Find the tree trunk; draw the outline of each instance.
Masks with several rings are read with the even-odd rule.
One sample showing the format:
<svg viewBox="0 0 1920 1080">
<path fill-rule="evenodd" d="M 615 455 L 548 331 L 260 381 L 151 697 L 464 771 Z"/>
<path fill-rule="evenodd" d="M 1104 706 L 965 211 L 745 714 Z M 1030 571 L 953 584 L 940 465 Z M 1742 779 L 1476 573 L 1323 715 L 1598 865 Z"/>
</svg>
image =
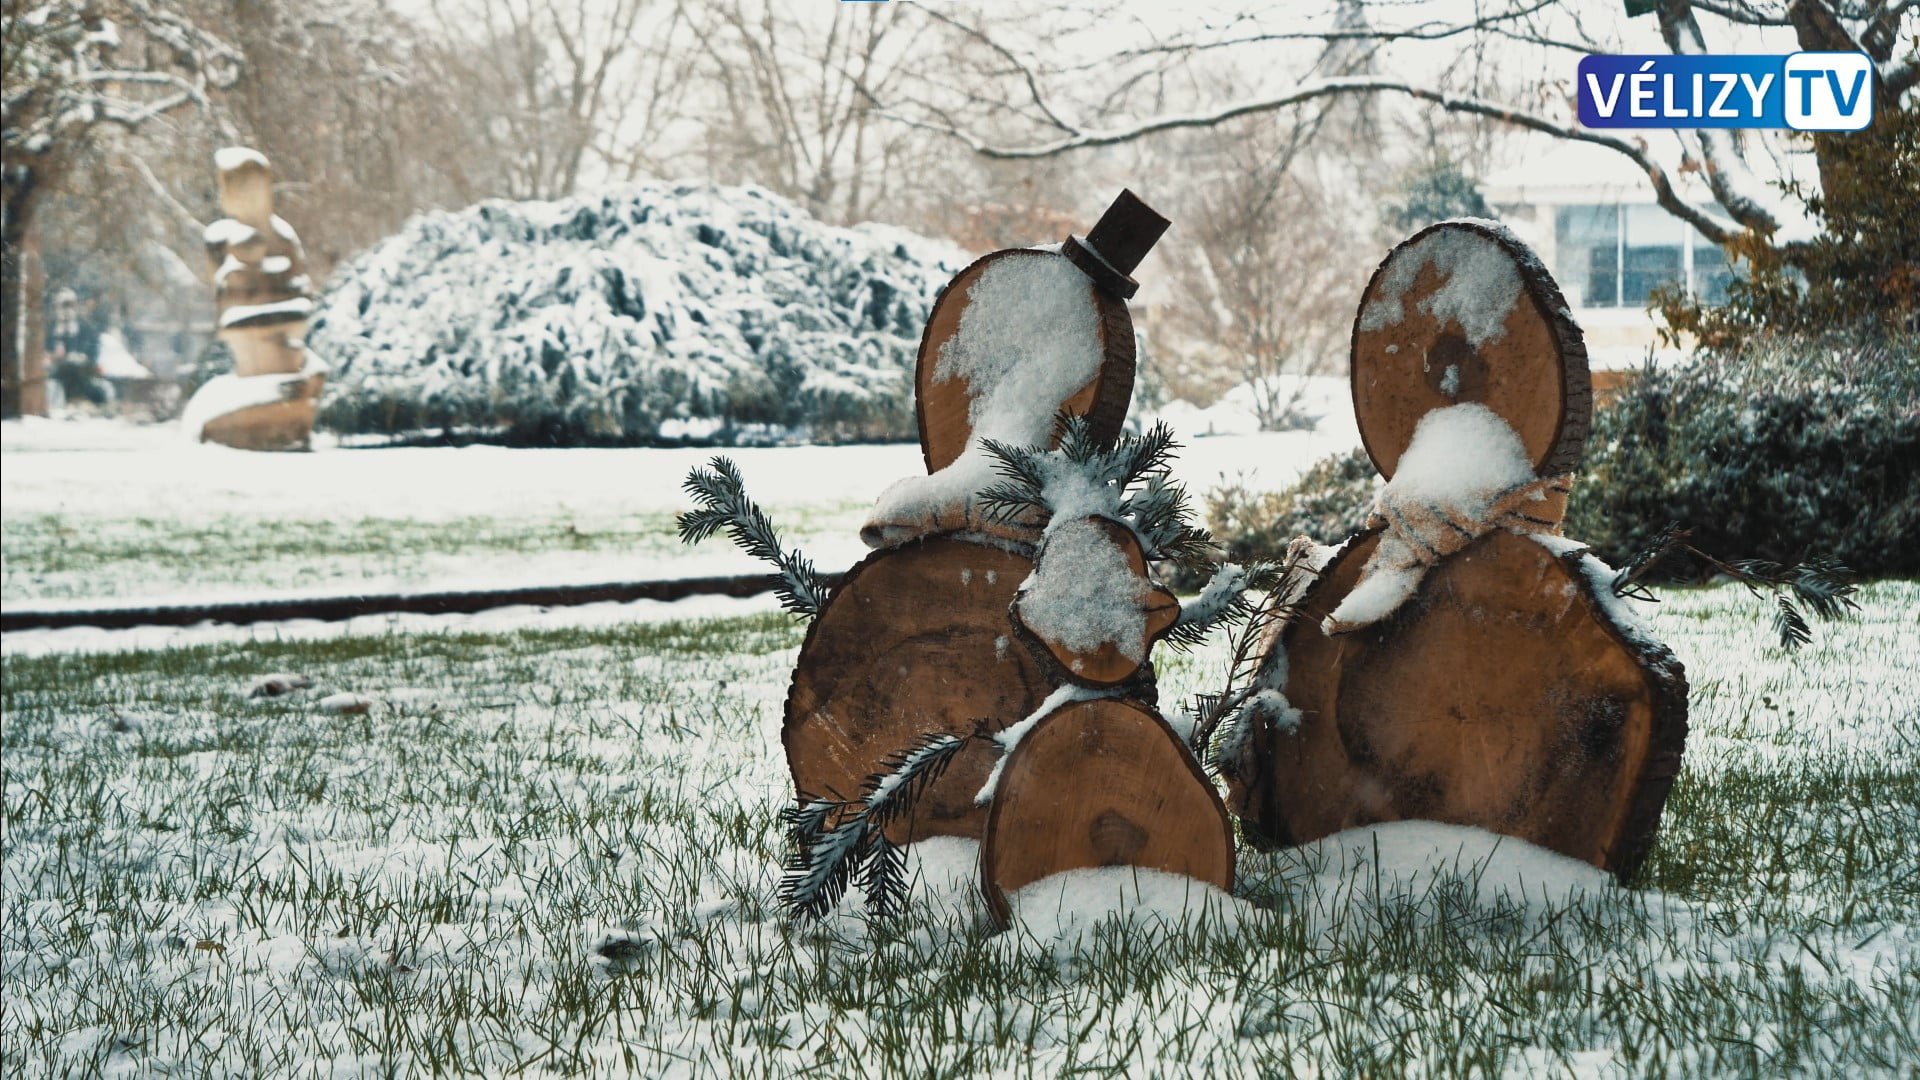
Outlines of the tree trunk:
<svg viewBox="0 0 1920 1080">
<path fill-rule="evenodd" d="M 46 412 L 45 378 L 36 318 L 28 295 L 29 265 L 32 253 L 27 242 L 40 178 L 31 167 L 8 165 L 4 179 L 4 208 L 0 212 L 0 416 L 11 418 Z"/>
</svg>

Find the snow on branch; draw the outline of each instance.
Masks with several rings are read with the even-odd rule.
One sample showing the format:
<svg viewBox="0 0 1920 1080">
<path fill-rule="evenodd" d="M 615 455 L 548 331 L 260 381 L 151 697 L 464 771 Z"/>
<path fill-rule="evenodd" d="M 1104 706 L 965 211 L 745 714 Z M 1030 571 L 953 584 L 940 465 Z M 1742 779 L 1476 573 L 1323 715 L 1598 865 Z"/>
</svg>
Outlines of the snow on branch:
<svg viewBox="0 0 1920 1080">
<path fill-rule="evenodd" d="M 904 906 L 908 887 L 902 850 L 885 837 L 885 828 L 909 810 L 922 793 L 945 771 L 967 740 L 944 733 L 934 733 L 882 762 L 881 770 L 869 778 L 863 798 L 849 802 L 804 797 L 781 813 L 788 826 L 793 847 L 778 890 L 781 901 L 795 919 L 820 919 L 833 910 L 852 881 L 859 880 L 865 891 L 869 913 L 880 917 L 898 914 Z"/>
<path fill-rule="evenodd" d="M 979 491 L 977 498 L 990 514 L 1014 522 L 1035 511 L 1053 518 L 1070 519 L 1099 516 L 1124 524 L 1136 534 L 1149 561 L 1170 561 L 1204 570 L 1211 569 L 1214 545 L 1208 532 L 1192 525 L 1192 510 L 1183 487 L 1167 479 L 1167 468 L 1178 445 L 1169 426 L 1158 422 L 1144 434 L 1103 441 L 1096 437 L 1087 418 L 1063 413 L 1056 420 L 1057 447 L 1014 446 L 994 440 L 982 442 L 1002 480 Z"/>
<path fill-rule="evenodd" d="M 724 528 L 743 551 L 755 558 L 771 563 L 776 567 L 775 588 L 784 609 L 810 620 L 818 616 L 826 603 L 828 589 L 810 561 L 797 551 L 784 551 L 770 518 L 744 491 L 744 481 L 735 464 L 725 456 L 715 456 L 707 469 L 694 468 L 683 483 L 683 489 L 699 503 L 699 508 L 676 518 L 682 543 L 696 544 Z"/>
<path fill-rule="evenodd" d="M 1682 132 L 1682 137 L 1697 153 L 1706 182 L 1717 202 L 1743 226 L 1770 234 L 1788 226 L 1791 239 L 1807 239 L 1813 229 L 1812 223 L 1769 197 L 1746 161 L 1734 132 L 1728 129 L 1702 128 Z M 1660 29 L 1664 40 L 1674 55 L 1704 55 L 1710 51 L 1688 0 L 1662 0 L 1659 10 Z"/>
<path fill-rule="evenodd" d="M 1794 651 L 1812 640 L 1812 629 L 1800 607 L 1804 608 L 1821 621 L 1839 621 L 1858 609 L 1855 576 L 1849 568 L 1830 556 L 1816 556 L 1802 561 L 1784 564 L 1762 559 L 1721 559 L 1691 544 L 1691 531 L 1670 523 L 1652 542 L 1609 579 L 1602 600 L 1630 598 L 1646 602 L 1658 602 L 1647 583 L 1655 568 L 1673 555 L 1688 557 L 1745 585 L 1754 596 L 1770 595 L 1775 602 L 1771 609 L 1772 626 L 1783 650 Z"/>
<path fill-rule="evenodd" d="M 1190 750 L 1210 771 L 1238 774 L 1254 730 L 1263 724 L 1275 730 L 1292 730 L 1300 716 L 1283 695 L 1288 673 L 1284 651 L 1278 647 L 1278 632 L 1297 617 L 1299 601 L 1336 551 L 1302 537 L 1291 543 L 1286 560 L 1278 566 L 1263 569 L 1257 580 L 1264 592 L 1246 601 L 1250 613 L 1234 633 L 1226 677 L 1219 691 L 1197 694 L 1182 718 Z"/>
</svg>

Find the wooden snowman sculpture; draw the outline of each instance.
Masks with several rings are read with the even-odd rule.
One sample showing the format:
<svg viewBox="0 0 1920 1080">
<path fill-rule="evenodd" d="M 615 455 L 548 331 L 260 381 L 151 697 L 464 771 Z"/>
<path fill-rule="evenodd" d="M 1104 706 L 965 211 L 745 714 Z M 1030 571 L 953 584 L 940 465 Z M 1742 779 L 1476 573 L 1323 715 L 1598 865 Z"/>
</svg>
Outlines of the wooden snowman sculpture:
<svg viewBox="0 0 1920 1080">
<path fill-rule="evenodd" d="M 1645 857 L 1681 758 L 1688 690 L 1680 663 L 1613 596 L 1611 572 L 1558 531 L 1587 433 L 1591 402 L 1584 343 L 1556 285 L 1526 245 L 1496 223 L 1462 220 L 1430 226 L 1395 248 L 1374 274 L 1361 300 L 1352 335 L 1352 395 L 1364 446 L 1386 483 L 1366 528 L 1333 553 L 1274 635 L 1262 674 L 1288 701 L 1283 720 L 1256 730 L 1229 777 L 1232 806 L 1255 841 L 1300 845 L 1348 827 L 1414 818 L 1473 825 L 1518 837 L 1628 877 Z"/>
<path fill-rule="evenodd" d="M 1070 237 L 1056 249 L 1007 249 L 984 256 L 951 279 L 929 317 L 916 362 L 916 408 L 927 475 L 901 481 L 883 493 L 861 535 L 875 551 L 846 575 L 805 637 L 786 704 L 783 741 L 800 797 L 852 800 L 890 757 L 928 733 L 969 739 L 951 765 L 886 832 L 896 844 L 939 834 L 982 839 L 982 888 L 997 918 L 1008 918 L 1007 893 L 1052 873 L 1081 867 L 1131 865 L 1184 873 L 1229 889 L 1233 870 L 1231 826 L 1219 797 L 1177 735 L 1155 711 L 1149 649 L 1179 616 L 1179 603 L 1151 579 L 1140 540 L 1125 523 L 1068 509 L 1010 520 L 986 511 L 977 495 L 998 478 L 985 444 L 1046 446 L 1062 411 L 1084 417 L 1096 438 L 1111 440 L 1123 426 L 1135 374 L 1135 340 L 1126 301 L 1137 287 L 1129 276 L 1168 224 L 1125 191 L 1084 239 Z"/>
<path fill-rule="evenodd" d="M 204 239 L 218 307 L 218 336 L 233 354 L 233 373 L 205 384 L 186 409 L 195 439 L 250 450 L 305 449 L 310 443 L 317 401 L 325 380 L 324 370 L 312 362 L 303 339 L 313 306 L 302 244 L 290 224 L 273 212 L 271 169 L 265 157 L 249 149 L 231 146 L 216 153 L 223 218 L 208 226 Z"/>
</svg>

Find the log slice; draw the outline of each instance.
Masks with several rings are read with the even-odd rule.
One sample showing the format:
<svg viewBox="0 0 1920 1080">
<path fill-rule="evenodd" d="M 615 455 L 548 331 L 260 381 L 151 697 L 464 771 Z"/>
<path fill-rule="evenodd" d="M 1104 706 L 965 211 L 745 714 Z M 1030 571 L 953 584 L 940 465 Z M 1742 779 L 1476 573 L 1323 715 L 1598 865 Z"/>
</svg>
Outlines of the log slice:
<svg viewBox="0 0 1920 1080">
<path fill-rule="evenodd" d="M 862 797 L 866 783 L 887 759 L 936 731 L 965 737 L 978 730 L 995 731 L 1029 716 L 1056 687 L 1040 662 L 1013 639 L 1008 610 L 1016 589 L 1032 570 L 1030 560 L 1011 551 L 937 535 L 872 554 L 849 571 L 805 636 L 787 697 L 782 737 L 797 796 L 850 800 Z M 978 838 L 987 813 L 973 801 L 999 754 L 993 745 L 977 740 L 961 751 L 945 773 L 918 798 L 911 813 L 889 827 L 889 837 L 902 844 L 936 834 Z"/>
<path fill-rule="evenodd" d="M 1391 479 L 1421 417 L 1436 409 L 1469 402 L 1484 404 L 1516 429 L 1538 476 L 1556 476 L 1573 471 L 1580 461 L 1591 420 L 1592 393 L 1584 338 L 1554 280 L 1533 252 L 1507 229 L 1492 222 L 1456 219 L 1423 229 L 1393 249 L 1373 274 L 1363 294 L 1354 323 L 1351 342 L 1351 388 L 1356 417 L 1366 451 L 1382 476 Z"/>
<path fill-rule="evenodd" d="M 1186 875 L 1230 891 L 1234 881 L 1233 828 L 1217 792 L 1178 737 L 1157 713 L 1123 699 L 1101 699 L 1067 704 L 1040 721 L 1008 756 L 992 802 L 981 853 L 983 891 L 997 920 L 1004 926 L 1010 917 L 1008 894 L 1050 875 L 1069 870 L 1110 866 L 1133 866 Z"/>
<path fill-rule="evenodd" d="M 932 308 L 918 351 L 915 382 L 916 412 L 924 460 L 930 474 L 947 467 L 963 452 L 972 434 L 971 406 L 975 395 L 965 378 L 935 380 L 940 348 L 957 333 L 962 315 L 971 303 L 971 288 L 988 267 L 1006 259 L 1067 259 L 1056 252 L 1030 249 L 1008 249 L 989 254 L 969 265 L 950 281 Z M 1087 278 L 1087 302 L 1097 308 L 1102 361 L 1096 377 L 1062 402 L 1048 403 L 1052 411 L 1063 410 L 1088 417 L 1093 433 L 1104 441 L 1120 434 L 1130 402 L 1136 367 L 1136 345 L 1127 303 L 1100 290 Z M 1020 312 L 1007 312 L 1005 318 L 1020 318 Z"/>
<path fill-rule="evenodd" d="M 1285 693 L 1302 718 L 1295 733 L 1262 732 L 1254 739 L 1244 781 L 1230 785 L 1230 799 L 1252 841 L 1301 845 L 1345 829 L 1384 821 L 1424 819 L 1478 826 L 1579 858 L 1627 879 L 1649 851 L 1685 743 L 1687 686 L 1682 666 L 1665 647 L 1616 623 L 1575 554 L 1557 555 L 1532 539 L 1494 531 L 1428 572 L 1417 594 L 1381 623 L 1329 638 L 1319 622 L 1351 590 L 1378 537 L 1364 533 L 1334 558 L 1302 601 L 1302 616 L 1279 633 L 1289 671 Z"/>
</svg>

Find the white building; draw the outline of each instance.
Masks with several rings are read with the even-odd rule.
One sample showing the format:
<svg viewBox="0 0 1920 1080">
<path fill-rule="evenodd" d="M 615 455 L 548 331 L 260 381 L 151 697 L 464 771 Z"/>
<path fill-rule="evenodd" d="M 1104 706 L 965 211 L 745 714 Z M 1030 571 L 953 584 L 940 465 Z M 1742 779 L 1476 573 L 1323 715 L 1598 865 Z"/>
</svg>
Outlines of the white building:
<svg viewBox="0 0 1920 1080">
<path fill-rule="evenodd" d="M 1638 369 L 1652 353 L 1659 360 L 1677 355 L 1675 350 L 1662 348 L 1658 339 L 1659 318 L 1646 307 L 1655 288 L 1676 284 L 1712 303 L 1723 299 L 1732 276 L 1724 251 L 1658 205 L 1645 174 L 1626 156 L 1593 144 L 1557 141 L 1539 144 L 1543 152 L 1484 180 L 1481 192 L 1505 223 L 1535 248 L 1559 284 L 1586 335 L 1591 365 L 1596 372 Z M 1677 177 L 1682 195 L 1705 208 L 1712 206 L 1709 192 L 1694 176 Z"/>
</svg>

